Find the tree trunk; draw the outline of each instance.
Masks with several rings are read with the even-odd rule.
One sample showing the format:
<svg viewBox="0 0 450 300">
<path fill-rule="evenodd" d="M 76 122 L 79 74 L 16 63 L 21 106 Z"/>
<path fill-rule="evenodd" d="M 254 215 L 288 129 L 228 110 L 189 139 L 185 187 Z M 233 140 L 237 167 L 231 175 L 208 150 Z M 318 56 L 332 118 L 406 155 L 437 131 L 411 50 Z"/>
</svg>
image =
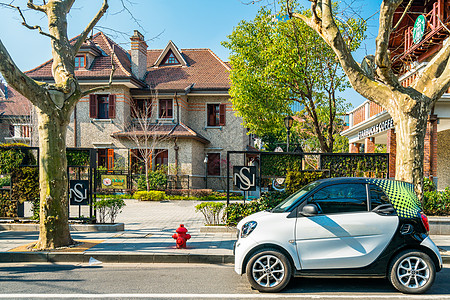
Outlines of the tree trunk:
<svg viewBox="0 0 450 300">
<path fill-rule="evenodd" d="M 37 249 L 41 250 L 70 245 L 74 243 L 70 234 L 68 222 L 68 197 L 66 147 L 66 142 L 67 120 L 63 120 L 57 111 L 52 111 L 50 115 L 38 109 L 39 143 L 40 150 L 39 155 L 40 205 L 40 230 L 39 239 L 36 245 Z"/>
<path fill-rule="evenodd" d="M 425 132 L 428 113 L 417 114 L 420 116 L 415 116 L 405 113 L 399 113 L 394 119 L 395 124 L 397 144 L 396 155 L 396 174 L 395 179 L 413 183 L 416 192 L 420 199 L 422 199 L 423 193 L 422 185 L 423 183 L 423 170 L 424 148 Z"/>
</svg>

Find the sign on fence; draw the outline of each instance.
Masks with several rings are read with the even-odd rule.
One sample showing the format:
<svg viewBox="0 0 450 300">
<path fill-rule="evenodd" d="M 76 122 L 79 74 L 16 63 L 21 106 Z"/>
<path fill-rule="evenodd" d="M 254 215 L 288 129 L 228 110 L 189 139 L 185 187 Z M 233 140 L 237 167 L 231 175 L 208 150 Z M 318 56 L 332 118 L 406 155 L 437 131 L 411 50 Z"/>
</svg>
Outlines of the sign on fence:
<svg viewBox="0 0 450 300">
<path fill-rule="evenodd" d="M 256 191 L 256 170 L 257 172 L 256 166 L 233 166 L 233 173 L 234 185 L 239 189 L 243 191 Z"/>
<path fill-rule="evenodd" d="M 101 176 L 101 188 L 104 189 L 127 189 L 127 175 L 120 175 L 104 174 L 102 175 Z"/>
<path fill-rule="evenodd" d="M 69 193 L 70 205 L 89 205 L 89 180 L 70 180 L 70 188 Z"/>
</svg>

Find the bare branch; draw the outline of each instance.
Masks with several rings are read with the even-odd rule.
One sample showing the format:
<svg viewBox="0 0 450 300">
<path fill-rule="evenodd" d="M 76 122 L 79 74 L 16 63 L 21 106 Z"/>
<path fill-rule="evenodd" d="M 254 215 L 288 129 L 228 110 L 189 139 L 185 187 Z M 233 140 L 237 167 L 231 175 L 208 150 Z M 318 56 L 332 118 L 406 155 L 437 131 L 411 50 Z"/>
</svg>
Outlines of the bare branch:
<svg viewBox="0 0 450 300">
<path fill-rule="evenodd" d="M 125 0 L 120 0 L 122 5 L 122 9 L 119 11 L 115 13 L 111 14 L 112 15 L 116 15 L 121 13 L 125 11 L 128 13 L 131 19 L 145 34 L 146 31 L 144 27 L 143 29 L 143 27 L 138 19 L 135 18 L 133 14 L 127 6 L 124 1 Z M 130 5 L 134 4 L 127 0 L 130 4 Z"/>
<path fill-rule="evenodd" d="M 66 12 L 69 13 L 75 1 L 76 0 L 65 0 L 67 7 Z"/>
<path fill-rule="evenodd" d="M 413 0 L 410 0 L 404 11 L 403 11 L 402 15 L 395 26 L 393 27 L 392 32 L 396 30 L 405 16 L 407 12 L 410 8 L 413 2 Z"/>
<path fill-rule="evenodd" d="M 45 2 L 44 0 L 44 5 L 37 5 L 33 3 L 33 0 L 28 0 L 27 7 L 34 10 L 39 11 L 46 13 L 46 9 Z"/>
<path fill-rule="evenodd" d="M 43 31 L 41 27 L 37 25 L 33 26 L 32 26 L 27 23 L 25 18 L 20 7 L 10 4 L 0 3 L 0 5 L 6 6 L 17 10 L 19 13 L 23 21 L 22 20 L 22 25 L 31 30 L 38 30 L 40 34 L 41 34 L 50 38 L 56 40 L 56 38 L 50 34 Z M 38 10 L 37 8 L 36 10 Z"/>
<path fill-rule="evenodd" d="M 33 104 L 37 105 L 37 100 L 41 98 L 39 97 L 46 93 L 45 89 L 35 81 L 26 75 L 19 69 L 10 56 L 7 50 L 0 39 L 0 72 L 8 83 L 10 85 L 16 90 L 31 101 Z"/>
<path fill-rule="evenodd" d="M 81 46 L 86 39 L 89 33 L 94 27 L 105 13 L 107 10 L 109 6 L 108 5 L 108 1 L 104 0 L 102 6 L 96 15 L 81 34 L 80 35 L 77 40 L 73 47 L 74 54 L 78 52 Z"/>
<path fill-rule="evenodd" d="M 380 19 L 379 30 L 378 35 L 376 39 L 376 43 L 375 62 L 378 68 L 377 68 L 376 72 L 379 78 L 385 83 L 390 84 L 395 87 L 401 86 L 397 79 L 392 70 L 391 65 L 390 53 L 388 50 L 389 42 L 389 38 L 391 33 L 392 28 L 393 16 L 395 11 L 402 1 L 403 0 L 392 0 L 390 1 L 383 1 L 381 5 L 380 12 Z"/>
</svg>

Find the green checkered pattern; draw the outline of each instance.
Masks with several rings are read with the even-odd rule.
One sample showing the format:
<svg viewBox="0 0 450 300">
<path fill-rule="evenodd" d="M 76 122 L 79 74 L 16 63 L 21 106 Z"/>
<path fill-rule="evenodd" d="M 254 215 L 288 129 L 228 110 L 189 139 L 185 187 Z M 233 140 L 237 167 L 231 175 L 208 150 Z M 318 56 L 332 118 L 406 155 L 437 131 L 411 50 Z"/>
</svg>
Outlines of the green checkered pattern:
<svg viewBox="0 0 450 300">
<path fill-rule="evenodd" d="M 387 194 L 399 217 L 406 218 L 416 217 L 421 210 L 421 204 L 419 200 L 414 191 L 413 185 L 405 182 L 392 180 L 382 179 L 367 179 L 368 182 L 376 185 L 383 189 L 383 191 Z"/>
</svg>

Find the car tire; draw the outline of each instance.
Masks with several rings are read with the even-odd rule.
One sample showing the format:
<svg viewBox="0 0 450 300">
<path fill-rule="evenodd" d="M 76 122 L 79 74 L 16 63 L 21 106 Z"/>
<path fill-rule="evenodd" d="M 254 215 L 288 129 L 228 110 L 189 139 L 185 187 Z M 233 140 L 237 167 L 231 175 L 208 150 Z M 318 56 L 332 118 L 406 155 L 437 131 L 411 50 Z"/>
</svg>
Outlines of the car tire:
<svg viewBox="0 0 450 300">
<path fill-rule="evenodd" d="M 423 293 L 431 287 L 435 279 L 436 273 L 434 264 L 430 257 L 426 253 L 415 250 L 407 250 L 398 254 L 391 262 L 387 276 L 392 285 L 400 292 L 411 294 L 418 294 Z"/>
<path fill-rule="evenodd" d="M 247 279 L 253 288 L 261 292 L 277 292 L 283 290 L 290 280 L 292 272 L 292 267 L 286 255 L 275 249 L 263 249 L 253 254 L 253 255 L 247 263 L 246 268 Z"/>
</svg>

